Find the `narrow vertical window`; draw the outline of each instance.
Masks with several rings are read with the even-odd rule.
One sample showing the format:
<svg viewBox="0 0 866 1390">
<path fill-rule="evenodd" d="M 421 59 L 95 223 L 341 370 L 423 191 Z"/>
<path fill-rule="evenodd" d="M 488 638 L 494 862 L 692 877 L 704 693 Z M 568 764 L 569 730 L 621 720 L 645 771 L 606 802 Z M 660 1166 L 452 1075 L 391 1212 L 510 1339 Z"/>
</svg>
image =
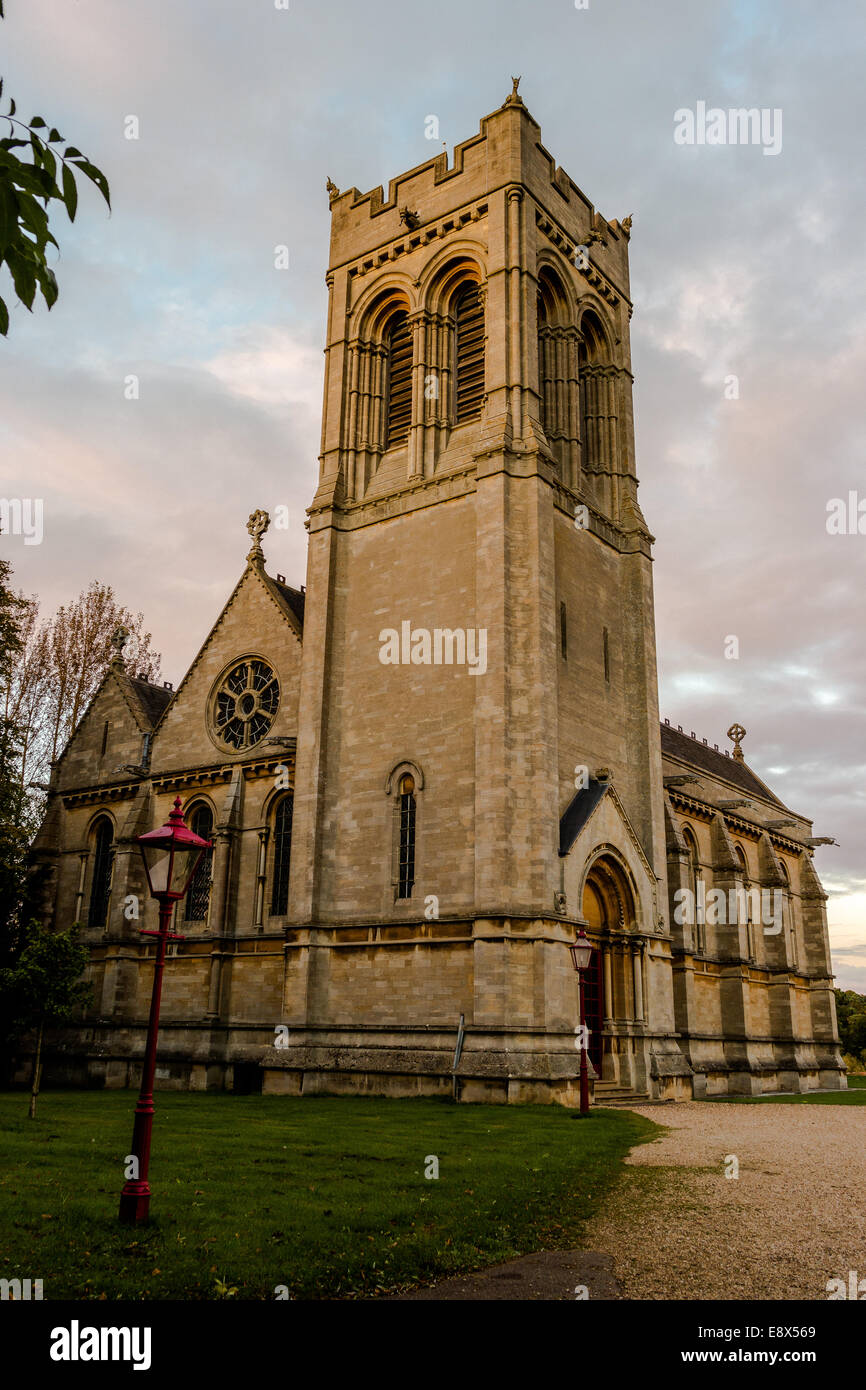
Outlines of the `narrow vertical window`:
<svg viewBox="0 0 866 1390">
<path fill-rule="evenodd" d="M 455 421 L 459 424 L 478 416 L 481 411 L 485 381 L 484 313 L 478 286 L 473 283 L 461 292 L 455 305 L 456 358 Z"/>
<path fill-rule="evenodd" d="M 184 920 L 188 922 L 204 922 L 207 918 L 212 878 L 212 850 L 206 850 L 202 856 L 187 892 L 184 911 Z M 189 825 L 190 830 L 201 838 L 207 840 L 211 839 L 213 828 L 213 817 L 209 806 L 200 803 L 193 810 Z"/>
<path fill-rule="evenodd" d="M 113 847 L 113 827 L 108 817 L 102 816 L 97 821 L 93 830 L 93 869 L 88 917 L 88 927 L 104 927 L 106 923 L 111 885 L 114 852 Z"/>
<path fill-rule="evenodd" d="M 411 420 L 412 371 L 413 353 L 412 339 L 407 312 L 400 310 L 391 320 L 387 336 L 388 352 L 387 435 L 386 448 L 392 448 L 407 441 Z"/>
<path fill-rule="evenodd" d="M 610 683 L 610 665 L 609 642 L 609 633 L 606 627 L 603 630 L 603 651 L 604 677 L 606 682 Z"/>
<path fill-rule="evenodd" d="M 700 869 L 697 844 L 690 830 L 686 828 L 683 832 L 683 839 L 689 854 L 688 873 L 688 886 L 690 897 L 687 922 L 692 928 L 694 949 L 698 952 L 706 950 L 705 932 L 703 923 L 698 920 L 699 876 Z"/>
<path fill-rule="evenodd" d="M 411 898 L 415 875 L 415 817 L 416 813 L 415 782 L 411 774 L 404 774 L 399 783 L 399 828 L 398 899 Z"/>
<path fill-rule="evenodd" d="M 105 720 L 103 727 L 101 749 L 100 756 L 104 756 L 107 746 L 109 730 L 109 721 Z"/>
<path fill-rule="evenodd" d="M 288 908 L 288 898 L 293 810 L 293 797 L 289 795 L 281 799 L 277 807 L 274 820 L 274 847 L 271 915 L 284 915 Z"/>
<path fill-rule="evenodd" d="M 737 900 L 737 919 L 738 925 L 746 925 L 746 947 L 749 958 L 755 958 L 754 929 L 751 896 L 751 886 L 748 867 L 744 851 L 738 844 L 735 851 L 739 866 L 739 873 L 740 881 L 737 888 L 742 890 L 742 896 L 738 891 Z"/>
<path fill-rule="evenodd" d="M 567 660 L 567 615 L 566 604 L 563 600 L 560 604 L 560 626 L 561 654 L 563 659 Z"/>
</svg>

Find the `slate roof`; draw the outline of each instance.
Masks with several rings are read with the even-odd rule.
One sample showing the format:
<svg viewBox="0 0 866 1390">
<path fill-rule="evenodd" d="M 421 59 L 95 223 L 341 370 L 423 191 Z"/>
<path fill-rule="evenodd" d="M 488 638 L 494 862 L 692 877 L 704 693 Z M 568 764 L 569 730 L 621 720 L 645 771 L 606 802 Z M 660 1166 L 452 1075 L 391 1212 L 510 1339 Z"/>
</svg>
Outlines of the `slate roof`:
<svg viewBox="0 0 866 1390">
<path fill-rule="evenodd" d="M 785 809 L 784 804 L 772 793 L 746 764 L 662 722 L 661 726 L 661 748 L 663 756 L 669 756 L 711 776 L 721 778 L 746 793 Z"/>
<path fill-rule="evenodd" d="M 606 781 L 599 781 L 590 777 L 588 786 L 577 791 L 560 819 L 560 840 L 559 855 L 565 856 L 605 794 L 610 784 Z"/>
<path fill-rule="evenodd" d="M 140 705 L 147 720 L 154 726 L 173 697 L 173 691 L 137 677 L 128 677 L 129 684 Z"/>
<path fill-rule="evenodd" d="M 268 580 L 277 591 L 296 617 L 301 628 L 303 627 L 305 604 L 305 591 L 295 589 L 271 576 L 267 576 Z"/>
</svg>

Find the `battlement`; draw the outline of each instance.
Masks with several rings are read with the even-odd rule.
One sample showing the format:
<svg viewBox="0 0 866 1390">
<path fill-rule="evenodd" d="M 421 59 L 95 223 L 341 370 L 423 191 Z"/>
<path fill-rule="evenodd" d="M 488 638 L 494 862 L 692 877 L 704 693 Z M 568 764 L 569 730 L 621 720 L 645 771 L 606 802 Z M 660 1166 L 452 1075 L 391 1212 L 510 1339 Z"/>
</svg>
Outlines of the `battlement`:
<svg viewBox="0 0 866 1390">
<path fill-rule="evenodd" d="M 520 187 L 532 197 L 552 235 L 572 256 L 577 245 L 589 245 L 592 259 L 614 279 L 621 294 L 628 295 L 627 245 L 630 225 L 604 217 L 541 142 L 541 128 L 520 99 L 512 94 L 500 108 L 481 119 L 479 133 L 455 145 L 451 163 L 446 150 L 390 180 L 386 196 L 382 184 L 364 193 L 355 186 L 343 191 L 329 184 L 332 216 L 330 270 L 412 234 L 444 235 L 440 227 L 430 227 L 461 207 L 469 207 L 505 188 Z"/>
</svg>

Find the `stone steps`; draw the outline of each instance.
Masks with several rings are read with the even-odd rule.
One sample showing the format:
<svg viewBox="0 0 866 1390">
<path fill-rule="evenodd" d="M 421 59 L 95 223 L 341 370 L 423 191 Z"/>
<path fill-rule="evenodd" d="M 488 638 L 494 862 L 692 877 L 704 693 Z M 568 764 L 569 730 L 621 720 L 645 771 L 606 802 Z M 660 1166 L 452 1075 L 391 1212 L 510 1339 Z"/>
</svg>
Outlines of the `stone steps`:
<svg viewBox="0 0 866 1390">
<path fill-rule="evenodd" d="M 630 1088 L 610 1081 L 596 1081 L 593 1096 L 593 1104 L 601 1107 L 621 1106 L 628 1107 L 647 1102 L 649 1097 Z"/>
</svg>

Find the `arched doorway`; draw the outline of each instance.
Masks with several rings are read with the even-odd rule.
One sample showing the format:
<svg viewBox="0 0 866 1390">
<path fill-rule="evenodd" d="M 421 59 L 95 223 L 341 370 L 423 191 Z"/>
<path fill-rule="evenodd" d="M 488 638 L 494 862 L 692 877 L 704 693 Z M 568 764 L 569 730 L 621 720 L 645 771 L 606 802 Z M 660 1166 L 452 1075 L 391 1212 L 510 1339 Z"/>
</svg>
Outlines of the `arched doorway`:
<svg viewBox="0 0 866 1390">
<path fill-rule="evenodd" d="M 590 1057 L 599 1076 L 631 1085 L 634 1079 L 634 1036 L 644 1031 L 643 951 L 636 916 L 636 900 L 626 869 L 611 855 L 601 855 L 593 861 L 585 881 L 582 904 L 587 933 L 595 949 L 585 986 L 585 1008 L 590 1034 Z"/>
</svg>

